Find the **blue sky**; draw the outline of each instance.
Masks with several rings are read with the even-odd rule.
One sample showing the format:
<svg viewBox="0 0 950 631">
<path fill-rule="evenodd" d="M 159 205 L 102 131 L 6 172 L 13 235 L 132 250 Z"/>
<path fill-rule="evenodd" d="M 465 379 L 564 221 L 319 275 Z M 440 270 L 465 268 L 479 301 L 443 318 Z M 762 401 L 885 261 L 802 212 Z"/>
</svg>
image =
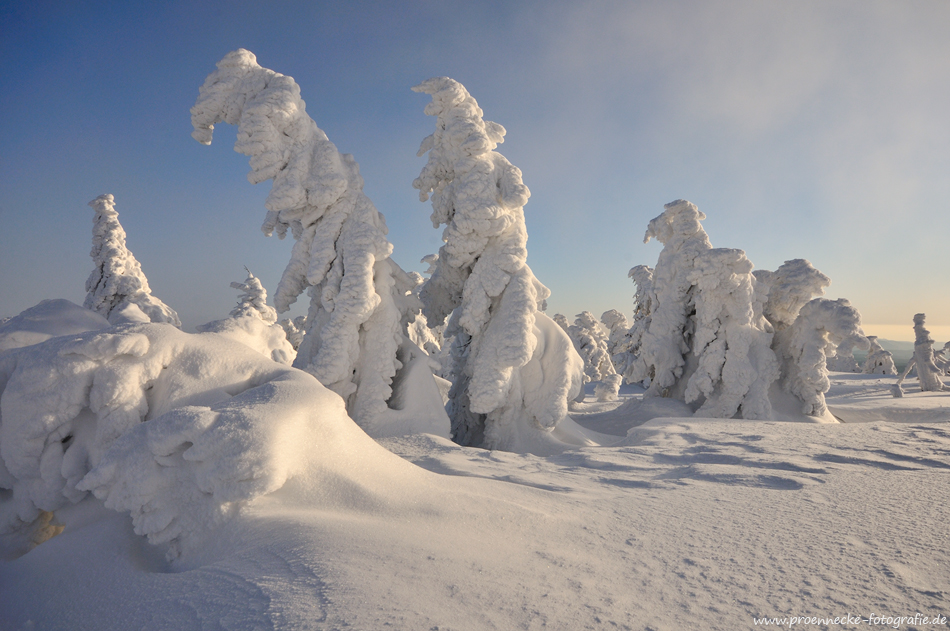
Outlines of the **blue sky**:
<svg viewBox="0 0 950 631">
<path fill-rule="evenodd" d="M 289 257 L 291 242 L 260 234 L 268 185 L 247 183 L 248 159 L 232 151 L 235 130 L 219 125 L 210 148 L 192 141 L 189 110 L 205 77 L 225 53 L 243 46 L 256 54 L 261 65 L 296 78 L 309 113 L 335 144 L 360 163 L 368 195 L 387 218 L 397 263 L 422 272 L 421 256 L 439 249 L 440 237 L 411 183 L 425 162 L 414 153 L 435 122 L 422 113 L 428 98 L 409 89 L 426 78 L 445 74 L 461 82 L 508 134 L 499 151 L 522 170 L 532 196 L 526 208 L 531 269 L 553 291 L 548 313 L 631 311 L 634 287 L 626 275 L 630 266 L 655 263 L 661 246 L 641 243 L 647 222 L 674 198 L 690 199 L 709 216 L 704 224 L 714 246 L 743 248 L 758 268 L 774 269 L 786 259 L 806 258 L 834 280 L 827 297 L 847 297 L 861 312 L 868 327 L 897 325 L 884 336 L 896 339 L 914 313 L 924 311 L 939 340 L 950 332 L 950 180 L 950 3 L 942 1 L 853 1 L 475 2 L 44 2 L 0 2 L 0 304 L 0 316 L 13 315 L 45 298 L 62 297 L 81 304 L 90 261 L 92 198 L 112 192 L 131 248 L 148 276 L 154 294 L 180 312 L 186 328 L 227 315 L 237 298 L 229 282 L 243 279 L 246 264 L 272 292 Z"/>
</svg>

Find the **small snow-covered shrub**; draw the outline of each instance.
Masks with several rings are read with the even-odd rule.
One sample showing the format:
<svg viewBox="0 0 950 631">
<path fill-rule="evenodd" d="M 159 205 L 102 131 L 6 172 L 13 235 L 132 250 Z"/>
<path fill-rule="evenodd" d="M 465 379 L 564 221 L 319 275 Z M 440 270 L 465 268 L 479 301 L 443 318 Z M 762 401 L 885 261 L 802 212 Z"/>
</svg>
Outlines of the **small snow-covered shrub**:
<svg viewBox="0 0 950 631">
<path fill-rule="evenodd" d="M 180 328 L 181 322 L 176 312 L 152 295 L 148 282 L 139 263 L 126 246 L 126 233 L 119 222 L 113 195 L 105 193 L 88 203 L 95 210 L 91 253 L 95 266 L 86 282 L 87 295 L 83 306 L 100 314 L 113 324 L 132 322 L 166 322 Z"/>
<path fill-rule="evenodd" d="M 196 327 L 199 332 L 211 332 L 220 334 L 250 347 L 276 362 L 289 365 L 293 363 L 296 351 L 288 340 L 284 327 L 276 323 L 277 315 L 275 310 L 266 304 L 267 293 L 258 279 L 248 269 L 248 277 L 244 283 L 231 282 L 231 287 L 242 291 L 238 304 L 230 313 L 230 317 L 200 325 Z"/>
</svg>

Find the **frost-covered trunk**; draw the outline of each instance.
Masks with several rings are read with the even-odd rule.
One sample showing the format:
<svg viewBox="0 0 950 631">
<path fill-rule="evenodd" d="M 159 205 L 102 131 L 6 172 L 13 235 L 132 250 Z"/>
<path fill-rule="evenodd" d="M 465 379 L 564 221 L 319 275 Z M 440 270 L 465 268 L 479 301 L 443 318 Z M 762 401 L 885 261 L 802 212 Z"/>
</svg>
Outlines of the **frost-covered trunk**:
<svg viewBox="0 0 950 631">
<path fill-rule="evenodd" d="M 178 328 L 182 325 L 176 312 L 151 294 L 150 287 L 138 261 L 126 246 L 126 233 L 119 222 L 113 195 L 105 193 L 88 203 L 95 211 L 91 254 L 95 267 L 86 281 L 87 295 L 83 306 L 100 314 L 113 324 L 135 322 L 171 323 Z"/>
<path fill-rule="evenodd" d="M 844 372 L 860 372 L 860 368 L 853 354 L 853 341 L 849 338 L 838 345 L 834 352 L 834 355 L 828 358 L 827 364 L 829 371 Z"/>
<path fill-rule="evenodd" d="M 389 258 L 392 250 L 385 221 L 364 193 L 357 163 L 352 156 L 341 154 L 306 112 L 298 85 L 289 77 L 259 66 L 254 55 L 243 49 L 228 54 L 206 80 L 192 112 L 193 138 L 204 144 L 210 144 L 214 125 L 222 121 L 239 127 L 235 150 L 250 157 L 249 181 L 256 184 L 270 179 L 274 182 L 265 204 L 268 211 L 262 229 L 269 237 L 275 230 L 282 239 L 289 229 L 295 240 L 291 258 L 274 295 L 277 311 L 283 314 L 305 289 L 311 299 L 305 329 L 294 365 L 307 371 L 346 400 L 348 413 L 371 434 L 386 414 L 394 377 L 402 365 L 396 357 L 401 345 L 408 341 L 404 332 L 404 311 L 413 309 L 412 280 Z"/>
<path fill-rule="evenodd" d="M 424 112 L 437 117 L 436 131 L 422 142 L 418 155 L 428 154 L 428 162 L 412 185 L 419 190 L 422 202 L 432 198 L 434 227 L 444 224 L 443 244 L 431 276 L 420 292 L 427 321 L 437 325 L 453 314 L 447 330 L 456 333 L 452 346 L 454 380 L 449 408 L 454 438 L 459 443 L 511 449 L 523 431 L 551 431 L 566 415 L 567 401 L 580 379 L 571 355 L 573 348 L 565 334 L 540 312 L 550 291 L 536 279 L 527 264 L 526 233 L 523 208 L 530 195 L 519 170 L 493 149 L 504 139 L 504 127 L 482 119 L 482 110 L 461 84 L 446 77 L 430 79 L 413 89 L 433 96 Z M 552 340 L 562 335 L 561 344 L 540 344 L 542 339 Z M 529 366 L 533 361 L 545 366 L 545 371 L 533 371 Z M 562 363 L 550 361 L 555 346 Z"/>
</svg>

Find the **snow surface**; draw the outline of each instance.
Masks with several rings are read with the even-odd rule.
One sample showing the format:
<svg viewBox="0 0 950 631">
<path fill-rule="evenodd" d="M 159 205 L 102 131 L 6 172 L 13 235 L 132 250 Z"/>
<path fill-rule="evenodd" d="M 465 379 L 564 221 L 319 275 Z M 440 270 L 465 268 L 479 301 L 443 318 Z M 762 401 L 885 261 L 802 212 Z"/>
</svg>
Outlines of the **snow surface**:
<svg viewBox="0 0 950 631">
<path fill-rule="evenodd" d="M 345 416 L 343 401 L 306 373 L 277 364 L 214 333 L 187 335 L 167 325 L 143 324 L 53 338 L 40 345 L 0 354 L 0 363 L 20 366 L 4 380 L 0 442 L 6 463 L 22 461 L 7 448 L 11 427 L 35 406 L 10 400 L 9 393 L 33 384 L 37 401 L 59 401 L 68 394 L 22 372 L 30 367 L 73 366 L 93 375 L 93 390 L 78 389 L 70 447 L 96 444 L 91 432 L 74 431 L 78 422 L 116 428 L 115 419 L 137 420 L 98 457 L 89 449 L 88 476 L 77 486 L 97 493 L 61 497 L 54 521 L 61 532 L 13 560 L 0 561 L 0 629 L 540 629 L 752 629 L 754 617 L 945 613 L 950 599 L 950 552 L 946 543 L 950 479 L 950 392 L 919 392 L 909 383 L 904 399 L 890 397 L 891 376 L 831 372 L 826 405 L 845 423 L 832 425 L 690 418 L 686 403 L 664 398 L 641 399 L 643 388 L 623 386 L 620 401 L 582 403 L 572 417 L 589 438 L 586 444 L 538 456 L 465 447 L 426 433 L 373 441 Z M 158 371 L 149 390 L 136 371 L 116 370 L 140 365 Z M 118 405 L 144 395 L 147 410 Z M 20 501 L 0 488 L 0 507 Z M 68 370 L 42 373 L 70 382 Z M 61 441 L 39 441 L 46 451 Z"/>
</svg>

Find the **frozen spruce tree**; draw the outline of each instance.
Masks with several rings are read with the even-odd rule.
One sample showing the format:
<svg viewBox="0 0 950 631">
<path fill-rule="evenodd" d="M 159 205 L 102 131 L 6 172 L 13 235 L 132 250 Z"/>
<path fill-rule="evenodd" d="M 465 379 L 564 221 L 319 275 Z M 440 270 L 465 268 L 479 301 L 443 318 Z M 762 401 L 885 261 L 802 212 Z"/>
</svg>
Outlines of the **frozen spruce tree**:
<svg viewBox="0 0 950 631">
<path fill-rule="evenodd" d="M 601 317 L 601 323 L 608 329 L 608 351 L 613 365 L 617 374 L 622 376 L 627 364 L 629 355 L 628 351 L 631 345 L 630 329 L 631 325 L 624 314 L 617 310 L 612 309 L 603 313 Z"/>
<path fill-rule="evenodd" d="M 782 361 L 782 387 L 803 402 L 802 410 L 807 416 L 824 417 L 827 412 L 824 394 L 831 387 L 828 375 L 827 359 L 842 343 L 866 350 L 870 345 L 860 326 L 860 314 L 846 299 L 830 300 L 816 297 L 801 307 L 794 322 L 783 332 L 779 354 Z"/>
<path fill-rule="evenodd" d="M 664 246 L 649 280 L 649 315 L 640 319 L 644 322 L 637 356 L 627 370 L 628 381 L 652 380 L 645 396 L 659 396 L 676 398 L 697 406 L 697 415 L 729 418 L 739 413 L 743 418 L 771 419 L 771 406 L 768 395 L 769 386 L 778 377 L 778 364 L 770 346 L 772 337 L 770 329 L 755 305 L 755 284 L 751 263 L 740 249 L 713 249 L 700 221 L 706 217 L 695 205 L 685 200 L 678 200 L 665 205 L 664 212 L 649 223 L 643 242 L 656 238 Z"/>
<path fill-rule="evenodd" d="M 854 342 L 851 338 L 847 338 L 838 345 L 834 352 L 834 355 L 828 358 L 827 362 L 827 366 L 830 371 L 841 372 L 860 372 L 861 370 L 853 354 Z"/>
<path fill-rule="evenodd" d="M 229 286 L 242 292 L 239 297 L 238 304 L 230 313 L 230 317 L 255 317 L 268 324 L 273 324 L 277 322 L 277 313 L 275 309 L 267 304 L 267 292 L 258 278 L 246 268 L 248 276 L 244 283 L 232 282 Z"/>
<path fill-rule="evenodd" d="M 196 327 L 199 332 L 212 332 L 229 338 L 250 347 L 276 362 L 289 365 L 294 361 L 295 349 L 287 337 L 285 328 L 277 322 L 276 310 L 267 304 L 267 293 L 259 279 L 246 269 L 248 276 L 244 283 L 232 282 L 230 286 L 241 291 L 237 305 L 226 319 L 213 321 Z"/>
<path fill-rule="evenodd" d="M 95 265 L 86 282 L 87 295 L 83 306 L 98 313 L 114 324 L 140 322 L 170 323 L 177 327 L 182 325 L 176 312 L 151 294 L 149 285 L 140 265 L 126 245 L 126 234 L 119 221 L 112 194 L 104 194 L 88 203 L 94 210 L 94 219 L 91 256 Z"/>
<path fill-rule="evenodd" d="M 878 336 L 867 336 L 870 346 L 863 368 L 863 373 L 868 374 L 896 375 L 897 373 L 892 353 L 884 349 L 878 341 Z"/>
<path fill-rule="evenodd" d="M 922 392 L 950 390 L 950 386 L 945 385 L 941 378 L 943 371 L 936 365 L 933 348 L 934 341 L 931 337 L 929 330 L 925 328 L 925 314 L 919 313 L 913 317 L 915 337 L 914 353 L 895 385 L 893 391 L 896 396 L 902 396 L 901 384 L 911 370 L 915 369 Z"/>
<path fill-rule="evenodd" d="M 541 313 L 550 291 L 536 279 L 527 263 L 527 237 L 523 209 L 530 195 L 519 170 L 495 149 L 506 133 L 501 125 L 484 120 L 482 110 L 461 84 L 447 77 L 429 79 L 412 89 L 432 96 L 424 112 L 437 118 L 434 133 L 423 140 L 418 155 L 428 154 L 428 162 L 412 185 L 419 190 L 422 202 L 432 198 L 432 225 L 445 225 L 442 247 L 432 275 L 420 292 L 428 322 L 440 323 L 453 314 L 446 330 L 457 333 L 452 347 L 455 379 L 448 407 L 456 442 L 518 451 L 518 443 L 533 440 L 525 434 L 550 431 L 566 416 L 568 400 L 576 396 L 583 376 L 577 370 L 581 365 L 571 342 L 555 323 Z"/>
<path fill-rule="evenodd" d="M 610 358 L 608 343 L 609 332 L 605 326 L 596 320 L 592 313 L 585 311 L 576 316 L 574 324 L 570 326 L 568 332 L 576 349 L 584 361 L 584 368 L 587 381 L 595 383 L 595 398 L 599 401 L 609 401 L 616 400 L 622 379 L 616 372 L 615 368 Z"/>
<path fill-rule="evenodd" d="M 250 157 L 251 170 L 247 177 L 251 183 L 274 182 L 265 204 L 268 211 L 262 229 L 268 237 L 275 231 L 282 239 L 289 230 L 296 242 L 273 299 L 278 312 L 285 312 L 305 290 L 311 299 L 304 336 L 293 365 L 305 370 L 344 398 L 349 414 L 371 434 L 376 432 L 392 395 L 392 382 L 402 364 L 396 354 L 405 338 L 403 327 L 405 311 L 413 308 L 412 280 L 392 261 L 385 220 L 364 193 L 358 166 L 352 156 L 341 154 L 307 114 L 298 86 L 292 78 L 259 66 L 254 55 L 243 49 L 227 54 L 201 86 L 199 98 L 192 109 L 193 137 L 203 144 L 211 144 L 214 125 L 223 122 L 238 126 L 235 150 Z"/>
</svg>

